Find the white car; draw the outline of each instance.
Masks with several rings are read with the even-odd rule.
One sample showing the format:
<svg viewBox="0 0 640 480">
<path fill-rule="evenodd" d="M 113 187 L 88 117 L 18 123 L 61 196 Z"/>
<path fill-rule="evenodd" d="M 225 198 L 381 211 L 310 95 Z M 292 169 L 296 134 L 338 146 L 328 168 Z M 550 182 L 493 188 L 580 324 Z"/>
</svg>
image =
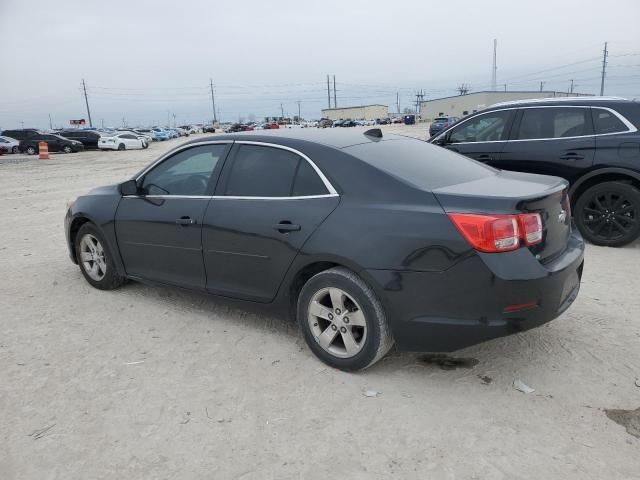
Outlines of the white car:
<svg viewBox="0 0 640 480">
<path fill-rule="evenodd" d="M 13 138 L 5 136 L 0 136 L 0 147 L 5 147 L 8 153 L 19 153 L 19 141 Z"/>
<path fill-rule="evenodd" d="M 112 150 L 143 149 L 145 141 L 132 133 L 120 133 L 116 132 L 111 134 L 107 134 L 101 137 L 98 144 L 98 148 L 105 150 L 107 149 Z"/>
</svg>

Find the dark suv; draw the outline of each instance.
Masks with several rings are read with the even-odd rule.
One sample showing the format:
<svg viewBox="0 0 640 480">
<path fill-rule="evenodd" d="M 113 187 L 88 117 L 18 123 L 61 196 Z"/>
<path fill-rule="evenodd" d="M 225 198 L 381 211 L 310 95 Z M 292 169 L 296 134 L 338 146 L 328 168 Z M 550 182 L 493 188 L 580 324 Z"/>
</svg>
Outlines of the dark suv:
<svg viewBox="0 0 640 480">
<path fill-rule="evenodd" d="M 31 129 L 24 129 L 6 130 L 2 131 L 2 135 L 21 141 L 29 139 L 34 139 L 38 137 L 38 136 L 42 134 L 39 130 L 35 129 Z"/>
<path fill-rule="evenodd" d="M 640 234 L 640 103 L 613 97 L 580 97 L 582 98 L 541 99 L 497 104 L 466 118 L 428 141 L 501 169 L 558 176 L 570 181 L 569 193 L 575 221 L 585 238 L 597 245 L 622 246 L 635 240 Z"/>
<path fill-rule="evenodd" d="M 81 142 L 63 137 L 55 134 L 43 134 L 41 133 L 28 139 L 22 140 L 19 145 L 20 151 L 32 155 L 39 153 L 39 142 L 43 141 L 48 143 L 48 152 L 62 152 L 67 153 L 78 152 L 84 150 L 83 144 Z"/>
<path fill-rule="evenodd" d="M 86 149 L 90 148 L 97 149 L 100 138 L 100 134 L 97 132 L 92 130 L 74 129 L 69 130 L 64 130 L 56 132 L 59 135 L 63 137 L 81 142 Z"/>
</svg>

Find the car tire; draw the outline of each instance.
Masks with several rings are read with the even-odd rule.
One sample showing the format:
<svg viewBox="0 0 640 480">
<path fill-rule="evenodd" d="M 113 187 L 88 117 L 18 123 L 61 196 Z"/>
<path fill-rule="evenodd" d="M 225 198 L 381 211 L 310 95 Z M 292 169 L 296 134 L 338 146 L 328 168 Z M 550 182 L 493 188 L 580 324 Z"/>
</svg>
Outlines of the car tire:
<svg viewBox="0 0 640 480">
<path fill-rule="evenodd" d="M 33 146 L 28 146 L 25 150 L 28 155 L 34 155 L 39 152 L 35 149 L 37 148 Z"/>
<path fill-rule="evenodd" d="M 355 273 L 343 267 L 337 267 L 320 272 L 307 281 L 300 293 L 297 304 L 297 319 L 307 344 L 314 354 L 321 360 L 332 367 L 346 371 L 355 371 L 367 368 L 375 363 L 385 355 L 394 344 L 382 305 L 371 288 Z"/>
<path fill-rule="evenodd" d="M 112 290 L 118 288 L 127 280 L 117 272 L 109 247 L 102 234 L 92 223 L 86 223 L 80 227 L 75 238 L 75 252 L 77 261 L 80 269 L 84 277 L 89 284 L 98 289 L 105 290 Z"/>
<path fill-rule="evenodd" d="M 123 144 L 119 144 L 117 149 L 118 151 L 122 151 L 126 150 L 126 146 Z"/>
<path fill-rule="evenodd" d="M 19 154 L 20 152 L 20 150 L 18 146 L 14 146 L 12 149 L 12 153 L 15 154 Z"/>
<path fill-rule="evenodd" d="M 71 147 L 67 145 L 68 146 L 64 146 L 62 150 L 63 152 L 69 154 L 67 153 L 72 153 L 72 149 Z"/>
<path fill-rule="evenodd" d="M 597 184 L 584 191 L 577 199 L 574 209 L 574 218 L 579 229 L 584 237 L 590 242 L 596 245 L 618 247 L 628 244 L 640 236 L 640 190 L 629 183 L 611 181 Z"/>
</svg>

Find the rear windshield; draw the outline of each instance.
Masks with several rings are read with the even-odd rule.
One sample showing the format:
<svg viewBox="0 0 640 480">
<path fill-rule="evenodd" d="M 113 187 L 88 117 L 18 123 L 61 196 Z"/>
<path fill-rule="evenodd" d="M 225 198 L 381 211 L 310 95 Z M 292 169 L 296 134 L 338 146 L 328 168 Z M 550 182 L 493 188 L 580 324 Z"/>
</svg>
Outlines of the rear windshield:
<svg viewBox="0 0 640 480">
<path fill-rule="evenodd" d="M 448 118 L 446 117 L 438 117 L 434 119 L 434 122 L 444 122 L 448 121 Z"/>
<path fill-rule="evenodd" d="M 408 139 L 396 139 L 377 142 L 370 142 L 345 148 L 344 151 L 406 183 L 420 189 L 429 191 L 451 185 L 472 181 L 497 174 L 496 170 L 490 167 L 453 152 L 441 147 L 418 140 Z"/>
</svg>

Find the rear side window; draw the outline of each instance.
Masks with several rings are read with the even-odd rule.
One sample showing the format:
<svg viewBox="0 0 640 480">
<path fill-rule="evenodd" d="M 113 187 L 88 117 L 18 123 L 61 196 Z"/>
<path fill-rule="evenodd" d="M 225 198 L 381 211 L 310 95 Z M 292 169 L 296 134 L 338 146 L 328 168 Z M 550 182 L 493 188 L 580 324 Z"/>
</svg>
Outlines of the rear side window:
<svg viewBox="0 0 640 480">
<path fill-rule="evenodd" d="M 229 175 L 225 192 L 226 196 L 259 197 L 280 197 L 318 195 L 328 193 L 321 180 L 315 171 L 306 160 L 292 152 L 278 148 L 253 145 L 240 145 L 234 158 Z"/>
<path fill-rule="evenodd" d="M 298 168 L 294 182 L 292 193 L 293 196 L 308 196 L 328 194 L 328 192 L 323 182 L 311 165 L 305 159 L 300 159 Z"/>
<path fill-rule="evenodd" d="M 615 114 L 610 111 L 599 108 L 592 108 L 592 113 L 595 131 L 596 134 L 603 134 L 623 132 L 629 131 L 627 127 Z"/>
<path fill-rule="evenodd" d="M 522 116 L 516 138 L 521 140 L 530 139 L 543 139 L 562 138 L 578 136 L 591 135 L 589 113 L 591 109 L 587 108 L 556 107 L 558 108 L 528 108 L 522 109 Z"/>
<path fill-rule="evenodd" d="M 407 184 L 423 190 L 429 191 L 446 186 L 472 181 L 494 175 L 497 170 L 446 149 L 422 141 L 409 139 L 365 143 L 345 148 L 344 151 L 377 168 Z"/>
</svg>

